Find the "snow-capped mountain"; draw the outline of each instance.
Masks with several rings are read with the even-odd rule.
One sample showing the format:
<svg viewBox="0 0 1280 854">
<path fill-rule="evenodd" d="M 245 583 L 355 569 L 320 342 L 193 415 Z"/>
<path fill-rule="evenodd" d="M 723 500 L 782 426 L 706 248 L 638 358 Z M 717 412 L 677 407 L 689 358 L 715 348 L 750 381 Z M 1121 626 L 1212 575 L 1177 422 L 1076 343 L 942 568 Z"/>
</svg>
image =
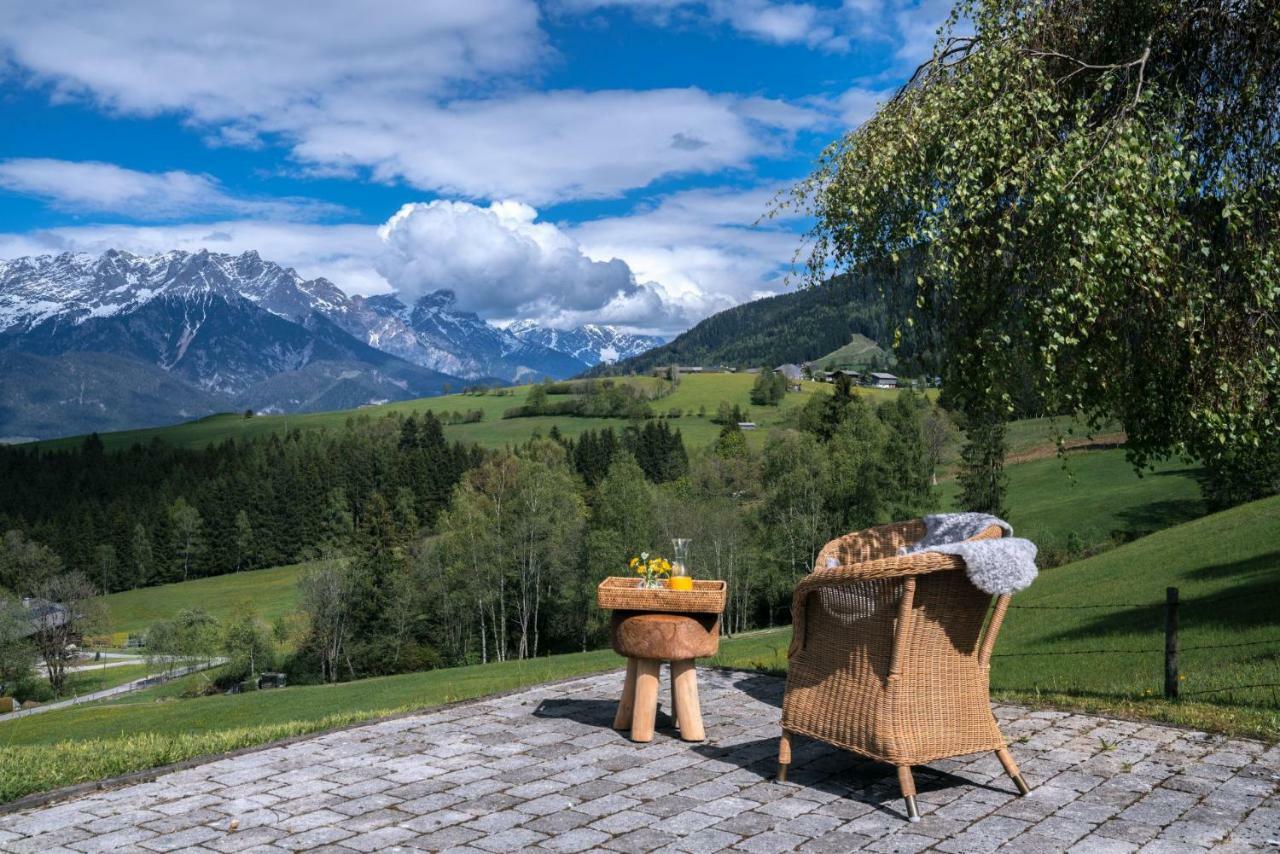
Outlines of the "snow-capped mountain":
<svg viewBox="0 0 1280 854">
<path fill-rule="evenodd" d="M 421 297 L 410 307 L 393 294 L 353 299 L 360 312 L 354 321 L 359 327 L 345 326 L 355 335 L 362 329 L 370 344 L 414 362 L 467 378 L 487 377 L 516 382 L 544 377 L 563 378 L 575 375 L 590 367 L 587 363 L 561 351 L 519 338 L 507 331 L 489 324 L 475 314 L 456 310 L 454 293 L 443 289 Z"/>
<path fill-rule="evenodd" d="M 574 376 L 602 360 L 621 359 L 661 342 L 599 325 L 561 331 L 522 322 L 503 330 L 468 312 L 458 311 L 451 291 L 437 291 L 407 305 L 394 295 L 350 296 L 325 278 L 307 279 L 250 251 L 240 255 L 175 251 L 145 257 L 111 249 L 98 257 L 70 253 L 0 260 L 0 357 L 0 386 L 14 405 L 0 407 L 0 436 L 41 435 L 154 424 L 244 405 L 269 411 L 314 410 L 426 395 L 484 380 L 516 381 Z M 130 394 L 124 376 L 151 393 Z"/>
<path fill-rule="evenodd" d="M 453 295 L 446 290 L 428 294 L 410 308 L 393 295 L 367 297 L 349 296 L 326 278 L 305 279 L 292 269 L 264 260 L 254 251 L 237 256 L 215 253 L 173 251 L 147 257 L 111 250 L 98 257 L 72 253 L 0 261 L 0 335 L 24 333 L 51 321 L 60 327 L 105 318 L 130 316 L 157 299 L 198 302 L 215 295 L 231 301 L 242 300 L 295 324 L 317 314 L 369 346 L 429 369 L 465 379 L 495 378 L 514 381 L 545 376 L 563 378 L 584 370 L 589 365 L 557 350 L 515 337 L 472 314 L 453 310 Z"/>
<path fill-rule="evenodd" d="M 531 320 L 519 320 L 507 327 L 507 331 L 519 339 L 567 354 L 590 366 L 602 363 L 610 363 L 633 357 L 665 343 L 662 337 L 627 333 L 611 325 L 588 324 L 568 329 L 558 329 L 542 326 Z"/>
<path fill-rule="evenodd" d="M 336 321 L 350 300 L 324 279 L 307 282 L 250 252 L 238 257 L 203 253 L 166 253 L 145 258 L 111 251 L 98 258 L 66 254 L 0 262 L 0 378 L 5 404 L 0 407 L 0 436 L 44 436 L 163 423 L 244 406 L 268 412 L 314 410 L 437 394 L 464 381 L 388 354 L 347 333 Z"/>
</svg>

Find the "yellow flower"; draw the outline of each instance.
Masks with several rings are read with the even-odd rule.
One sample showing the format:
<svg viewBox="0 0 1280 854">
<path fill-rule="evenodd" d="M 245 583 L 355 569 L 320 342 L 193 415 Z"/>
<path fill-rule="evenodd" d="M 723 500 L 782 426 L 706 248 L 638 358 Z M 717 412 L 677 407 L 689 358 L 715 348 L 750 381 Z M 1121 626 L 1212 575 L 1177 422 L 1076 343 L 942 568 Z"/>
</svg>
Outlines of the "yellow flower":
<svg viewBox="0 0 1280 854">
<path fill-rule="evenodd" d="M 640 563 L 639 558 L 634 557 L 629 561 L 629 566 L 633 568 L 637 567 Z"/>
<path fill-rule="evenodd" d="M 636 566 L 635 571 L 638 575 L 644 575 L 647 573 L 647 569 L 644 565 Z"/>
<path fill-rule="evenodd" d="M 671 567 L 670 563 L 667 559 L 663 558 L 661 561 L 661 567 L 663 571 L 669 571 Z"/>
</svg>

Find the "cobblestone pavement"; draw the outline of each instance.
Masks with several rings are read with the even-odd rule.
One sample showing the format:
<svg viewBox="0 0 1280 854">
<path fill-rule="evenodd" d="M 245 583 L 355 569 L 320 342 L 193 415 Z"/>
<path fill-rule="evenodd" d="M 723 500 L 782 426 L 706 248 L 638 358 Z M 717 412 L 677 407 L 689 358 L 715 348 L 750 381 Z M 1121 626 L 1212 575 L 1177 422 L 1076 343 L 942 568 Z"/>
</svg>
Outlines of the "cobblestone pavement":
<svg viewBox="0 0 1280 854">
<path fill-rule="evenodd" d="M 320 851 L 449 850 L 483 852 L 527 851 L 855 851 L 1171 852 L 1280 850 L 1280 748 L 1167 727 L 1013 707 L 995 709 L 1034 793 L 1019 799 L 992 755 L 933 763 L 916 771 L 922 822 L 905 822 L 893 770 L 815 743 L 798 741 L 789 784 L 770 783 L 776 756 L 781 680 L 751 673 L 703 671 L 700 675 L 709 742 L 689 746 L 662 729 L 650 745 L 633 744 L 609 728 L 623 677 L 616 672 L 369 725 L 221 760 L 68 802 L 0 817 L 0 849 L 7 852 L 116 851 Z"/>
</svg>

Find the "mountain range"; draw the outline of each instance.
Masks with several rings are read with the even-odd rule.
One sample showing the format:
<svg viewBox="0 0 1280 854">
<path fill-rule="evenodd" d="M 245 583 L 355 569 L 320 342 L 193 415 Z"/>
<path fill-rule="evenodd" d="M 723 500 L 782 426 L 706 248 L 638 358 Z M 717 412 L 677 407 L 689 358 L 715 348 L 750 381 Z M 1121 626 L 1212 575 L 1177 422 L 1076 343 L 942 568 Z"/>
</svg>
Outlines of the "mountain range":
<svg viewBox="0 0 1280 854">
<path fill-rule="evenodd" d="M 174 251 L 145 257 L 110 249 L 98 257 L 67 253 L 0 261 L 0 438 L 39 437 L 167 423 L 237 407 L 269 412 L 315 411 L 430 395 L 469 385 L 570 377 L 605 362 L 628 358 L 663 341 L 602 325 L 555 331 L 524 320 L 504 329 L 456 308 L 452 291 L 428 293 L 409 305 L 395 295 L 351 296 L 325 278 L 308 279 L 251 251 L 240 255 Z"/>
</svg>

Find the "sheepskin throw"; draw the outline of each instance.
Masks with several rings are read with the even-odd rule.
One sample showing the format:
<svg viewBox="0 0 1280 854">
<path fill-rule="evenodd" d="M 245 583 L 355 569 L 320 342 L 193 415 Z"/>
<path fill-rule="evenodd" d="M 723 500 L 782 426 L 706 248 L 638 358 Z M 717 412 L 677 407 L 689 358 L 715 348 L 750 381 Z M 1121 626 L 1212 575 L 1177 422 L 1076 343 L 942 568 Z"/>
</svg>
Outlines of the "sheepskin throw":
<svg viewBox="0 0 1280 854">
<path fill-rule="evenodd" d="M 1004 529 L 1005 537 L 1013 537 L 1013 529 L 1007 522 L 999 518 L 985 513 L 963 512 L 954 513 L 927 515 L 922 518 L 927 533 L 909 550 L 913 552 L 930 550 L 933 546 L 960 542 L 977 535 L 994 524 Z"/>
<path fill-rule="evenodd" d="M 1006 522 L 993 516 L 977 513 L 935 514 L 924 518 L 927 534 L 911 548 L 910 552 L 929 551 L 959 556 L 964 560 L 968 576 L 977 588 L 992 595 L 1012 594 L 1029 586 L 1037 575 L 1036 563 L 1037 547 L 1029 540 L 1011 537 L 1012 527 Z M 1004 538 L 972 541 L 966 540 L 992 525 L 998 525 L 1007 533 Z"/>
</svg>

